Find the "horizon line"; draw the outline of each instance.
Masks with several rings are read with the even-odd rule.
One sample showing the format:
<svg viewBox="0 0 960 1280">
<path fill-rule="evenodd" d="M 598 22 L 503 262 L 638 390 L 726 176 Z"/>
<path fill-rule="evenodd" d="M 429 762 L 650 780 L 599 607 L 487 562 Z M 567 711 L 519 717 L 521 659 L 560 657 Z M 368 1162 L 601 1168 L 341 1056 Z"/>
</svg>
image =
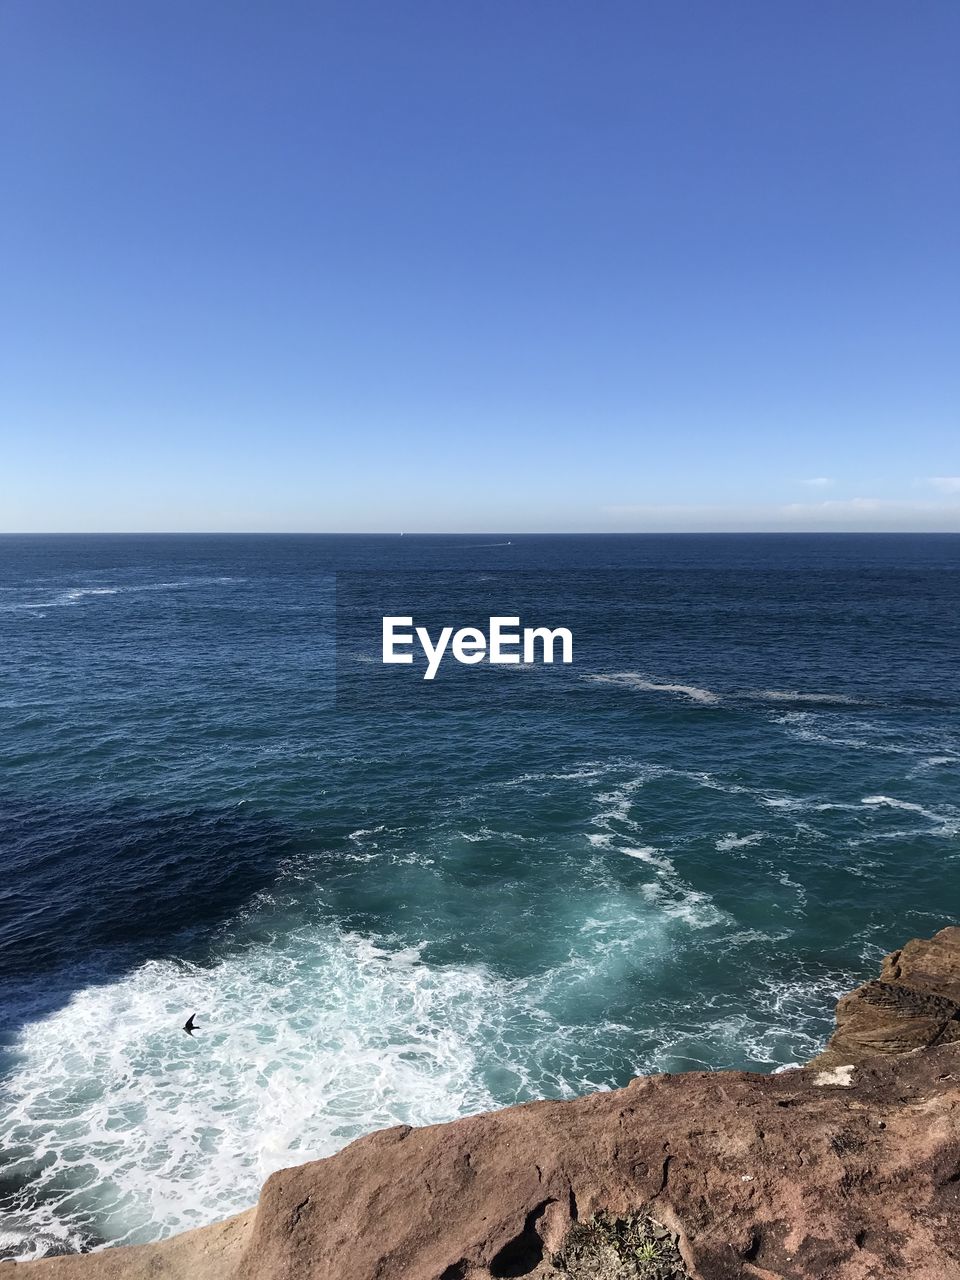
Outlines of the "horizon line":
<svg viewBox="0 0 960 1280">
<path fill-rule="evenodd" d="M 0 530 L 0 538 L 29 537 L 376 537 L 389 538 L 412 537 L 467 537 L 508 536 L 512 538 L 549 537 L 733 537 L 754 536 L 773 537 L 822 536 L 877 537 L 960 537 L 960 529 L 933 530 L 929 529 L 865 529 L 831 528 L 827 529 L 754 529 L 598 530 L 592 529 L 559 531 L 555 530 L 522 531 L 481 529 L 464 531 L 290 530 L 227 529 L 217 530 L 133 530 L 123 529 L 83 530 Z"/>
</svg>

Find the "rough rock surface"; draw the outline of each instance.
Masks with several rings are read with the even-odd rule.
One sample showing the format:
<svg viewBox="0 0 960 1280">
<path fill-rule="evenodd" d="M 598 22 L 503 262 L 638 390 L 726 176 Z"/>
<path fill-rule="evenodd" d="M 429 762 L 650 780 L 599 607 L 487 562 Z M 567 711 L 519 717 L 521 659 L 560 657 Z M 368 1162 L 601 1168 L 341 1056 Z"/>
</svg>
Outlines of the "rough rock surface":
<svg viewBox="0 0 960 1280">
<path fill-rule="evenodd" d="M 25 1280 L 482 1280 L 522 1276 L 540 1280 L 558 1275 L 553 1264 L 573 1224 L 603 1215 L 648 1214 L 677 1237 L 688 1275 L 704 1280 L 960 1280 L 960 1043 L 954 1027 L 960 970 L 960 929 L 950 929 L 887 958 L 881 979 L 841 1001 L 838 1031 L 820 1060 L 806 1068 L 772 1076 L 727 1072 L 642 1077 L 620 1091 L 593 1094 L 570 1102 L 540 1102 L 425 1129 L 395 1128 L 364 1137 L 333 1157 L 277 1173 L 267 1181 L 255 1211 L 157 1245 L 19 1265 Z"/>
<path fill-rule="evenodd" d="M 960 1040 L 960 926 L 942 929 L 931 939 L 914 939 L 884 959 L 880 978 L 862 985 L 839 1000 L 836 1013 L 837 1027 L 825 1051 L 814 1060 L 814 1065 L 829 1066 L 861 1062 L 875 1054 L 896 1055 Z"/>
</svg>

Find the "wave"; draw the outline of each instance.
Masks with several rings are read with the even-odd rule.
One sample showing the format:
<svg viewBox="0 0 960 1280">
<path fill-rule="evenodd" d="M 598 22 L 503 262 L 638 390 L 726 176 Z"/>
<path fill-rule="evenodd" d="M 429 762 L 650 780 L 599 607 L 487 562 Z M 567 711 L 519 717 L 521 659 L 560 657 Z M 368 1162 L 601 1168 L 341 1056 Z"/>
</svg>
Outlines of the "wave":
<svg viewBox="0 0 960 1280">
<path fill-rule="evenodd" d="M 381 823 L 373 827 L 367 828 L 359 828 L 349 833 L 348 838 L 352 840 L 356 840 L 368 835 L 380 834 L 388 829 L 386 824 Z"/>
<path fill-rule="evenodd" d="M 668 1038 L 653 1059 L 653 1069 L 668 1071 L 714 1069 L 715 1062 L 707 1046 L 718 1043 L 738 1047 L 754 1062 L 774 1071 L 791 1069 L 820 1051 L 833 1025 L 833 1012 L 837 1001 L 854 983 L 849 973 L 805 974 L 801 972 L 795 978 L 761 977 L 751 984 L 747 1008 L 733 1008 L 725 1001 L 707 997 L 692 1017 L 680 1017 L 668 1030 Z"/>
<path fill-rule="evenodd" d="M 915 812 L 935 821 L 941 821 L 940 816 L 926 809 L 918 803 L 906 801 L 884 795 L 875 795 L 862 798 L 861 804 L 872 807 L 888 807 L 911 812 Z"/>
<path fill-rule="evenodd" d="M 953 806 L 949 806 L 950 813 L 938 813 L 914 802 L 906 801 L 880 794 L 863 798 L 862 805 L 872 808 L 887 808 L 916 814 L 936 825 L 936 830 L 920 832 L 923 834 L 932 834 L 948 836 L 956 835 L 960 827 L 960 814 Z M 904 833 L 894 833 L 899 835 Z"/>
<path fill-rule="evenodd" d="M 640 886 L 640 892 L 657 914 L 680 921 L 693 928 L 700 929 L 727 922 L 729 918 L 713 902 L 709 895 L 694 888 L 679 873 L 674 861 L 655 846 L 636 843 L 636 837 L 641 831 L 641 825 L 630 817 L 636 793 L 651 776 L 661 776 L 672 771 L 652 768 L 612 790 L 600 793 L 596 798 L 604 807 L 591 818 L 591 824 L 600 829 L 586 834 L 588 844 L 600 854 L 613 853 L 628 857 L 647 866 L 653 871 L 655 879 Z"/>
<path fill-rule="evenodd" d="M 715 841 L 715 848 L 720 852 L 728 852 L 755 845 L 764 839 L 764 833 L 756 832 L 743 836 L 739 836 L 734 832 L 730 832 Z"/>
<path fill-rule="evenodd" d="M 584 992 L 608 990 L 639 963 L 661 965 L 674 949 L 664 931 L 706 927 L 725 919 L 706 895 L 684 885 L 668 860 L 649 850 L 634 849 L 656 874 L 653 882 L 600 899 L 578 928 L 566 962 L 517 980 L 499 976 L 480 964 L 428 964 L 423 944 L 395 946 L 319 923 L 283 930 L 206 968 L 179 961 L 152 960 L 118 981 L 86 987 L 52 1015 L 25 1026 L 11 1047 L 12 1067 L 4 1082 L 0 1142 L 8 1188 L 21 1186 L 0 1223 L 14 1237 L 26 1226 L 18 1257 L 154 1239 L 217 1220 L 254 1202 L 265 1176 L 280 1168 L 330 1154 L 364 1132 L 398 1124 L 426 1125 L 540 1096 L 570 1096 L 617 1082 L 593 1069 L 609 1059 L 611 1030 L 602 1019 L 584 1024 Z M 179 1030 L 188 1013 L 196 1013 L 200 1031 L 192 1040 Z"/>
<path fill-rule="evenodd" d="M 652 846 L 644 846 L 636 848 L 625 847 L 620 850 L 624 855 L 644 862 L 660 869 L 671 873 L 675 873 L 675 865 L 670 859 L 662 855 L 658 849 Z"/>
<path fill-rule="evenodd" d="M 398 1123 L 427 1124 L 495 1105 L 476 1057 L 481 1024 L 495 1032 L 504 1000 L 497 982 L 479 966 L 433 968 L 420 962 L 418 948 L 391 951 L 355 936 L 315 927 L 204 969 L 174 962 L 152 961 L 117 983 L 84 989 L 57 1013 L 24 1029 L 14 1047 L 16 1066 L 5 1082 L 0 1142 L 9 1179 L 29 1179 L 30 1227 L 72 1249 L 87 1247 L 92 1231 L 117 1243 L 153 1238 L 211 1221 L 254 1202 L 263 1179 L 275 1169 L 331 1153 L 360 1133 Z M 202 1029 L 194 1040 L 183 1035 L 179 1026 L 193 1010 Z"/>
<path fill-rule="evenodd" d="M 688 888 L 679 894 L 669 895 L 670 886 L 656 882 L 643 886 L 642 892 L 649 902 L 668 917 L 679 920 L 692 928 L 702 929 L 723 923 L 727 918 L 706 893 Z"/>
<path fill-rule="evenodd" d="M 589 763 L 569 770 L 533 772 L 524 773 L 514 778 L 508 779 L 495 785 L 507 788 L 512 788 L 525 786 L 531 783 L 538 783 L 548 781 L 573 781 L 600 777 L 610 773 L 616 766 Z"/>
<path fill-rule="evenodd" d="M 643 692 L 668 693 L 702 705 L 716 705 L 725 700 L 850 707 L 866 705 L 862 700 L 850 695 L 836 692 L 809 692 L 785 689 L 741 690 L 725 694 L 696 685 L 653 678 L 637 672 L 587 674 L 581 678 L 592 683 L 610 684 Z"/>
<path fill-rule="evenodd" d="M 954 753 L 928 756 L 918 762 L 907 776 L 910 780 L 933 769 L 960 764 L 960 755 Z"/>
<path fill-rule="evenodd" d="M 581 679 L 593 683 L 608 684 L 627 688 L 642 692 L 668 693 L 685 698 L 691 702 L 703 705 L 716 705 L 721 701 L 720 695 L 710 690 L 692 685 L 650 679 L 637 673 L 625 672 L 606 674 L 586 674 Z"/>
<path fill-rule="evenodd" d="M 743 692 L 739 696 L 747 699 L 780 702 L 827 705 L 854 706 L 866 705 L 862 700 L 852 696 L 838 693 L 805 692 L 793 690 L 766 689 L 754 691 Z"/>
<path fill-rule="evenodd" d="M 835 717 L 804 711 L 792 711 L 770 717 L 771 722 L 784 728 L 789 736 L 801 741 L 854 750 L 878 752 L 883 754 L 904 755 L 914 754 L 917 749 L 903 743 L 878 741 L 867 736 L 876 726 L 866 723 L 856 723 L 853 727 L 857 730 L 856 737 L 847 732 L 850 723 L 842 721 L 838 726 Z M 840 732 L 830 732 L 831 728 Z"/>
<path fill-rule="evenodd" d="M 226 576 L 214 577 L 203 577 L 154 583 L 130 584 L 120 584 L 104 586 L 94 585 L 66 588 L 49 598 L 13 602 L 0 605 L 0 612 L 33 612 L 55 608 L 74 606 L 90 598 L 99 598 L 162 591 L 187 589 L 192 587 L 224 585 L 241 582 L 242 578 Z"/>
</svg>

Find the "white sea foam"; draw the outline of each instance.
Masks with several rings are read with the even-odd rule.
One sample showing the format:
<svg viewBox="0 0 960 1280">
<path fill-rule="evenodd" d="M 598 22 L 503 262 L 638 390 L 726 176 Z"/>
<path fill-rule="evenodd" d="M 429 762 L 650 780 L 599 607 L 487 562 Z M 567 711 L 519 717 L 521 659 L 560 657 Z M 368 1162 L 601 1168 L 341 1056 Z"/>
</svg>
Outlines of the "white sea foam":
<svg viewBox="0 0 960 1280">
<path fill-rule="evenodd" d="M 608 827 L 611 822 L 627 822 L 633 803 L 634 792 L 643 784 L 643 778 L 638 778 L 625 783 L 611 791 L 602 793 L 597 796 L 598 802 L 604 805 L 604 809 L 592 819 L 593 824 L 604 828 Z"/>
<path fill-rule="evenodd" d="M 524 773 L 518 776 L 496 784 L 506 788 L 525 786 L 531 783 L 536 783 L 552 781 L 566 781 L 596 778 L 612 772 L 615 766 L 610 764 L 604 765 L 585 764 L 581 767 L 565 771 Z"/>
<path fill-rule="evenodd" d="M 49 1236 L 75 1248 L 88 1243 L 86 1229 L 114 1243 L 151 1239 L 216 1219 L 252 1203 L 265 1176 L 275 1169 L 330 1153 L 363 1132 L 397 1123 L 430 1123 L 536 1096 L 566 1096 L 610 1083 L 580 1064 L 604 1060 L 603 1026 L 583 1023 L 583 994 L 612 987 L 638 968 L 668 961 L 675 936 L 731 923 L 708 895 L 687 882 L 673 857 L 643 840 L 629 810 L 645 781 L 672 771 L 636 766 L 614 786 L 595 779 L 610 770 L 591 766 L 559 772 L 554 777 L 580 780 L 600 807 L 587 838 L 598 864 L 597 890 L 563 964 L 511 981 L 473 964 L 429 964 L 421 946 L 394 947 L 349 934 L 321 921 L 286 931 L 270 929 L 271 939 L 228 953 L 210 968 L 154 960 L 118 981 L 79 991 L 66 1006 L 23 1029 L 14 1047 L 15 1064 L 4 1085 L 0 1148 L 23 1157 L 10 1171 L 31 1181 L 30 1237 Z M 350 831 L 351 857 L 380 857 L 385 823 Z M 178 1029 L 193 1010 L 202 1029 L 192 1041 Z M 513 838 L 481 825 L 457 838 Z M 637 871 L 625 874 L 617 859 L 630 858 Z M 660 1044 L 663 1032 L 652 1028 L 651 1041 Z"/>
<path fill-rule="evenodd" d="M 764 833 L 756 832 L 740 836 L 733 832 L 729 832 L 724 836 L 717 839 L 714 847 L 720 852 L 727 852 L 752 846 L 760 842 L 764 837 Z"/>
<path fill-rule="evenodd" d="M 588 842 L 594 847 L 603 849 L 609 848 L 613 840 L 613 834 L 610 832 L 599 832 L 595 833 L 588 833 L 587 838 Z"/>
<path fill-rule="evenodd" d="M 642 891 L 648 901 L 667 916 L 681 921 L 692 928 L 701 929 L 723 923 L 727 918 L 705 893 L 691 889 L 686 889 L 678 894 L 670 895 L 669 885 L 662 882 L 653 882 L 643 886 Z"/>
<path fill-rule="evenodd" d="M 871 833 L 851 843 L 870 843 L 876 841 L 899 839 L 908 839 L 914 836 L 931 836 L 941 838 L 951 838 L 960 833 L 960 809 L 953 805 L 944 805 L 940 812 L 929 809 L 919 804 L 883 795 L 864 797 L 862 806 L 874 809 L 889 809 L 914 814 L 933 825 L 912 830 L 896 830 Z"/>
<path fill-rule="evenodd" d="M 762 690 L 744 692 L 739 696 L 752 700 L 809 704 L 852 706 L 860 706 L 865 705 L 862 700 L 852 696 L 839 693 L 806 692 L 794 690 L 766 689 Z"/>
<path fill-rule="evenodd" d="M 713 691 L 692 685 L 650 679 L 639 673 L 625 672 L 606 674 L 589 674 L 582 677 L 587 682 L 614 685 L 642 692 L 650 692 L 667 693 L 684 698 L 691 702 L 703 705 L 717 705 L 720 701 L 720 696 Z"/>
<path fill-rule="evenodd" d="M 771 723 L 781 725 L 792 738 L 802 741 L 853 750 L 893 754 L 913 754 L 915 748 L 901 742 L 883 741 L 884 730 L 873 724 L 839 717 L 837 713 L 793 711 L 770 716 Z"/>
<path fill-rule="evenodd" d="M 858 811 L 861 806 L 853 803 L 841 802 L 822 801 L 812 797 L 800 797 L 759 793 L 757 798 L 765 807 L 793 812 L 801 812 Z"/>
<path fill-rule="evenodd" d="M 657 847 L 636 842 L 642 826 L 630 817 L 637 791 L 652 778 L 676 773 L 671 770 L 649 766 L 636 771 L 637 775 L 611 790 L 598 794 L 596 799 L 604 807 L 591 818 L 591 824 L 600 829 L 586 834 L 589 844 L 600 853 L 609 853 L 628 857 L 649 867 L 654 874 L 654 880 L 639 887 L 650 907 L 667 919 L 678 920 L 698 930 L 728 919 L 713 903 L 710 896 L 697 890 L 686 882 L 673 860 Z"/>
<path fill-rule="evenodd" d="M 522 980 L 503 980 L 479 965 L 425 963 L 422 944 L 394 949 L 322 924 L 302 927 L 232 954 L 210 968 L 152 960 L 118 981 L 78 991 L 66 1006 L 23 1029 L 13 1047 L 15 1065 L 4 1082 L 0 1146 L 13 1157 L 7 1173 L 30 1180 L 29 1237 L 20 1256 L 43 1249 L 44 1236 L 74 1248 L 89 1245 L 88 1230 L 116 1244 L 157 1238 L 217 1219 L 254 1202 L 263 1179 L 275 1169 L 329 1154 L 362 1132 L 399 1123 L 427 1124 L 537 1096 L 570 1096 L 611 1082 L 592 1078 L 580 1064 L 586 1045 L 605 1032 L 579 1023 L 582 991 L 617 980 L 643 956 L 669 955 L 664 929 L 703 929 L 725 919 L 706 895 L 684 885 L 667 858 L 637 848 L 656 876 L 653 883 L 597 901 L 600 914 L 584 920 L 567 963 Z M 191 1011 L 202 1029 L 193 1040 L 179 1030 Z"/>
<path fill-rule="evenodd" d="M 318 922 L 231 954 L 209 970 L 157 961 L 119 981 L 82 991 L 64 1008 L 24 1029 L 15 1048 L 19 1060 L 6 1083 L 0 1144 L 7 1152 L 20 1144 L 36 1166 L 29 1172 L 40 1204 L 28 1227 L 79 1245 L 79 1226 L 87 1223 L 111 1241 L 147 1239 L 209 1221 L 251 1203 L 266 1172 L 335 1150 L 361 1132 L 396 1122 L 427 1123 L 533 1096 L 561 1096 L 606 1084 L 581 1063 L 609 1060 L 593 1046 L 625 1032 L 583 1013 L 598 993 L 673 960 L 683 950 L 763 945 L 764 937 L 742 929 L 684 875 L 684 838 L 650 828 L 637 794 L 650 781 L 674 777 L 685 786 L 737 793 L 787 809 L 883 808 L 890 797 L 872 796 L 852 805 L 763 793 L 707 774 L 623 760 L 534 774 L 497 785 L 579 780 L 594 817 L 579 848 L 597 887 L 563 962 L 523 979 L 507 980 L 479 966 L 430 964 L 424 947 L 379 945 Z M 707 998 L 686 1012 L 666 1003 L 644 1031 L 640 1009 L 631 1035 L 648 1040 L 636 1070 L 751 1060 L 772 1065 L 815 1050 L 820 1021 L 809 1017 L 811 985 L 798 979 L 755 1001 L 753 992 L 712 1005 Z M 383 824 L 350 832 L 355 857 L 375 857 Z M 745 848 L 768 836 L 742 828 L 711 837 L 719 850 Z M 784 874 L 778 900 L 802 911 L 804 887 Z M 191 1042 L 177 1028 L 194 1008 L 204 1031 Z M 457 838 L 513 839 L 483 826 L 453 836 Z M 780 817 L 752 818 L 777 833 Z M 654 974 L 649 983 L 650 997 L 665 989 Z M 735 826 L 741 815 L 728 814 L 720 827 Z"/>
<path fill-rule="evenodd" d="M 731 795 L 756 794 L 751 788 L 719 778 L 705 771 L 673 770 L 664 770 L 663 773 L 686 779 L 701 787 Z"/>
<path fill-rule="evenodd" d="M 794 909 L 795 914 L 802 915 L 806 907 L 808 895 L 804 886 L 791 878 L 786 870 L 782 870 L 778 878 L 780 884 L 795 891 L 796 899 L 796 905 Z"/>
<path fill-rule="evenodd" d="M 360 938 L 317 927 L 226 959 L 210 969 L 153 961 L 120 981 L 78 992 L 66 1007 L 24 1029 L 15 1045 L 16 1065 L 5 1082 L 0 1143 L 25 1154 L 7 1173 L 29 1170 L 41 1205 L 31 1216 L 31 1227 L 79 1246 L 75 1220 L 93 1219 L 111 1241 L 152 1238 L 197 1225 L 252 1203 L 265 1176 L 279 1167 L 331 1153 L 360 1132 L 397 1123 L 425 1124 L 494 1105 L 477 1061 L 478 1045 L 496 1036 L 505 997 L 498 983 L 479 967 L 434 968 L 420 963 L 418 948 L 388 951 Z M 179 1031 L 183 1019 L 195 1009 L 202 1032 L 192 1040 Z"/>
<path fill-rule="evenodd" d="M 944 816 L 934 812 L 917 803 L 882 795 L 877 795 L 864 797 L 861 803 L 865 806 L 874 808 L 885 807 L 918 814 L 937 824 L 944 822 Z"/>
<path fill-rule="evenodd" d="M 833 974 L 814 977 L 798 973 L 795 978 L 767 977 L 752 985 L 748 997 L 739 1008 L 731 1010 L 728 999 L 706 998 L 690 1020 L 679 1019 L 650 1063 L 658 1070 L 710 1069 L 716 1066 L 715 1045 L 728 1045 L 727 1057 L 745 1056 L 758 1065 L 791 1069 L 796 1057 L 808 1059 L 821 1049 L 832 1024 L 836 1000 L 854 984 L 850 974 Z M 785 1053 L 791 1056 L 784 1065 Z"/>
<path fill-rule="evenodd" d="M 496 838 L 497 834 L 490 827 L 483 825 L 478 830 L 470 832 L 463 830 L 458 831 L 458 836 L 465 841 L 469 843 L 481 843 Z"/>
<path fill-rule="evenodd" d="M 44 591 L 44 597 L 11 602 L 0 605 L 0 612 L 34 612 L 62 607 L 76 606 L 89 599 L 182 589 L 194 587 L 223 585 L 244 581 L 239 578 L 221 576 L 217 577 L 200 577 L 166 582 L 103 585 L 93 585 L 67 588 L 46 599 L 48 592 Z"/>
<path fill-rule="evenodd" d="M 909 780 L 932 769 L 960 764 L 960 755 L 954 753 L 928 756 L 918 762 L 908 775 Z"/>
<path fill-rule="evenodd" d="M 675 871 L 675 865 L 670 859 L 662 855 L 659 850 L 651 846 L 644 846 L 635 848 L 625 847 L 620 851 L 625 855 L 671 873 Z"/>
</svg>

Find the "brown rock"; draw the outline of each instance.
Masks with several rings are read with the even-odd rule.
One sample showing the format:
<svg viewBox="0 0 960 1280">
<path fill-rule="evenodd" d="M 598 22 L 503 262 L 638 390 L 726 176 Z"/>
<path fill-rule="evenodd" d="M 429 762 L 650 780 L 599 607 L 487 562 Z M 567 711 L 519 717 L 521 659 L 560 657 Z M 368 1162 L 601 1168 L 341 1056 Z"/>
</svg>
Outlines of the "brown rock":
<svg viewBox="0 0 960 1280">
<path fill-rule="evenodd" d="M 677 1242 L 688 1276 L 709 1280 L 960 1280 L 960 1043 L 944 1043 L 952 1017 L 945 1017 L 960 975 L 959 930 L 945 930 L 929 943 L 910 944 L 885 964 L 879 993 L 853 1000 L 826 1055 L 810 1067 L 769 1077 L 731 1071 L 636 1079 L 625 1089 L 563 1102 L 539 1102 L 426 1129 L 398 1128 L 368 1135 L 331 1158 L 277 1173 L 266 1182 L 256 1211 L 157 1245 L 19 1265 L 25 1280 L 494 1280 L 499 1277 L 576 1277 L 563 1261 L 583 1254 L 565 1247 L 573 1223 L 615 1222 L 641 1214 Z M 884 1049 L 868 1057 L 863 1024 L 857 1022 L 857 1065 L 842 1056 L 849 1019 L 879 1010 L 889 1021 L 888 999 L 899 1031 L 873 1037 Z M 919 1042 L 942 1041 L 936 1048 L 895 1059 L 890 1046 L 901 1041 L 913 1048 L 916 1030 L 903 1031 L 903 1023 L 929 1023 Z M 904 1017 L 902 989 L 935 1002 Z M 606 1273 L 617 1280 L 644 1274 L 635 1269 Z"/>
<path fill-rule="evenodd" d="M 914 939 L 885 958 L 879 980 L 872 980 L 840 999 L 836 1010 L 837 1027 L 824 1051 L 813 1063 L 825 1067 L 861 1062 L 874 1054 L 902 1054 L 960 1040 L 960 927 L 942 929 L 931 939 Z"/>
</svg>

